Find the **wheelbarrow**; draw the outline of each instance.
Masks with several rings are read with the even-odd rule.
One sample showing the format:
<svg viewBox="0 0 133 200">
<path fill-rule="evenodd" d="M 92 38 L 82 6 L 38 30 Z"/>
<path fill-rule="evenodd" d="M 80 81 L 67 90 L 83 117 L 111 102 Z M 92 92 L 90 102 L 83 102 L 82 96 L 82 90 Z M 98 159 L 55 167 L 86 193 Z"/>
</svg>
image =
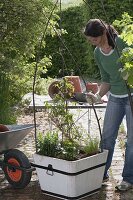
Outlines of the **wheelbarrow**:
<svg viewBox="0 0 133 200">
<path fill-rule="evenodd" d="M 31 165 L 27 157 L 24 153 L 17 149 L 14 149 L 21 140 L 34 128 L 34 125 L 32 124 L 28 124 L 24 125 L 6 125 L 7 129 L 9 129 L 9 130 L 2 132 L 0 132 L 0 152 L 1 156 L 2 154 L 4 155 L 2 159 L 0 159 L 0 166 L 4 172 L 6 178 L 9 183 L 10 184 L 11 184 L 14 189 L 22 189 L 26 187 L 29 183 L 31 179 L 33 169 L 34 170 L 35 170 Z"/>
</svg>

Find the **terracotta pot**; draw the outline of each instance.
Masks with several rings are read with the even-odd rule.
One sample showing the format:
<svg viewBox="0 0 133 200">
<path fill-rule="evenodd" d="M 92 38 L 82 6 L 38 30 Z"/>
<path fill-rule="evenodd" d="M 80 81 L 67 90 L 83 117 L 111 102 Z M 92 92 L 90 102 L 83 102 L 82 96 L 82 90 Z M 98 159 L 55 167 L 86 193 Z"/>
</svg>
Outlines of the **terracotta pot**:
<svg viewBox="0 0 133 200">
<path fill-rule="evenodd" d="M 0 132 L 10 131 L 8 130 L 10 129 L 6 128 L 8 127 L 2 124 L 0 124 Z"/>
<path fill-rule="evenodd" d="M 55 95 L 59 93 L 59 87 L 58 89 L 57 84 L 61 81 L 55 81 L 51 83 L 48 89 L 48 93 L 51 98 L 53 99 Z"/>
<path fill-rule="evenodd" d="M 87 92 L 91 92 L 90 91 L 94 93 L 94 94 L 98 92 L 98 84 L 96 83 L 92 83 L 88 82 L 87 84 L 86 82 L 86 88 Z"/>
<path fill-rule="evenodd" d="M 52 82 L 49 87 L 48 89 L 48 93 L 51 98 L 53 99 L 54 98 L 57 93 L 58 95 L 60 91 L 59 90 L 58 86 L 57 85 L 60 81 L 57 80 L 57 81 Z M 64 92 L 64 94 L 63 94 L 66 99 L 70 99 L 73 95 L 73 88 L 71 89 L 69 89 Z M 73 83 L 71 82 L 70 82 L 71 84 Z"/>
<path fill-rule="evenodd" d="M 79 76 L 65 76 L 65 78 L 66 78 L 73 84 L 74 88 L 74 93 L 78 93 L 76 92 L 82 93 L 82 89 L 80 80 Z"/>
</svg>

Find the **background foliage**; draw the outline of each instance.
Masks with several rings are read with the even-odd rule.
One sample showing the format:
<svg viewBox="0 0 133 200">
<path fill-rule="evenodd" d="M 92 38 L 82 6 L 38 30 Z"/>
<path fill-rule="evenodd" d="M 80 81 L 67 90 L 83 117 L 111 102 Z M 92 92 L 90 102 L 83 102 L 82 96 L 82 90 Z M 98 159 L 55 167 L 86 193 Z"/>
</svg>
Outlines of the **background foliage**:
<svg viewBox="0 0 133 200">
<path fill-rule="evenodd" d="M 82 32 L 83 28 L 83 24 L 85 23 L 85 15 L 81 7 L 69 7 L 69 8 L 61 12 L 61 17 L 60 26 L 67 31 L 67 34 L 65 34 L 60 38 L 57 36 L 53 37 L 49 36 L 46 37 L 46 46 L 45 51 L 52 56 L 52 66 L 48 72 L 49 77 L 50 76 L 56 76 L 61 77 L 65 75 L 76 74 L 81 74 L 84 70 L 85 74 L 91 68 L 91 64 L 93 60 L 93 57 L 88 53 L 91 51 L 92 47 L 88 45 L 87 41 L 86 41 Z M 61 40 L 64 40 L 63 45 Z M 92 71 L 94 71 L 93 68 Z"/>
<path fill-rule="evenodd" d="M 116 20 L 114 21 L 114 25 L 115 25 L 122 30 L 121 37 L 130 47 L 125 48 L 122 52 L 122 54 L 120 58 L 122 65 L 123 63 L 123 68 L 121 70 L 121 74 L 124 79 L 128 81 L 127 82 L 132 88 L 133 86 L 133 17 L 127 14 L 129 13 L 124 13 L 121 20 Z"/>
<path fill-rule="evenodd" d="M 99 17 L 111 23 L 116 19 L 120 20 L 122 13 L 125 11 L 132 15 L 133 4 L 131 0 L 124 1 L 119 0 L 115 1 L 111 0 L 92 0 L 86 0 L 89 5 L 82 1 L 73 1 L 72 8 L 70 5 L 70 0 L 68 7 L 62 5 L 65 9 L 60 9 L 58 5 L 52 15 L 46 31 L 46 27 L 49 17 L 54 6 L 52 2 L 56 3 L 58 1 L 44 0 L 28 0 L 30 1 L 22 0 L 1 0 L 0 5 L 0 19 L 1 23 L 0 36 L 0 123 L 6 123 L 4 124 L 14 123 L 16 119 L 14 107 L 18 104 L 24 94 L 32 91 L 33 77 L 36 61 L 38 61 L 38 69 L 36 85 L 36 93 L 41 94 L 41 90 L 44 94 L 47 88 L 45 84 L 50 82 L 45 79 L 40 78 L 43 77 L 61 77 L 65 75 L 75 74 L 76 75 L 86 75 L 87 77 L 100 78 L 98 69 L 94 61 L 93 54 L 93 48 L 86 40 L 82 32 L 87 21 L 91 18 L 95 18 Z M 106 13 L 105 16 L 101 2 L 103 2 Z M 59 38 L 63 39 L 63 44 Z M 44 35 L 45 30 L 47 37 Z M 83 2 L 80 5 L 79 2 Z"/>
<path fill-rule="evenodd" d="M 1 24 L 0 35 L 1 35 L 0 42 L 0 83 L 1 81 L 0 90 L 0 123 L 14 123 L 15 117 L 11 117 L 15 114 L 12 109 L 20 100 L 22 96 L 32 88 L 33 75 L 35 63 L 36 56 L 36 52 L 38 52 L 38 48 L 41 39 L 45 30 L 47 20 L 46 15 L 49 16 L 52 4 L 47 0 L 32 0 L 28 1 L 24 0 L 1 0 L 0 5 L 1 13 L 0 18 Z M 39 59 L 41 69 L 43 67 L 44 71 L 46 70 L 46 66 L 48 66 L 51 64 L 50 59 L 43 56 L 44 57 Z M 51 19 L 52 23 L 58 17 L 54 14 Z M 47 30 L 49 34 L 53 32 L 49 25 Z M 42 47 L 44 48 L 45 42 L 43 41 Z M 44 12 L 46 13 L 44 17 Z M 6 113 L 6 115 L 3 114 Z"/>
<path fill-rule="evenodd" d="M 100 78 L 99 71 L 96 65 L 94 60 L 93 53 L 94 48 L 86 41 L 82 32 L 87 22 L 91 18 L 100 18 L 108 23 L 112 24 L 115 19 L 120 19 L 124 11 L 129 12 L 127 13 L 132 14 L 133 5 L 131 0 L 126 1 L 122 0 L 113 1 L 115 0 L 92 0 L 94 1 L 88 0 L 84 0 L 80 5 L 66 8 L 61 10 L 59 14 L 61 18 L 61 27 L 65 29 L 68 34 L 63 35 L 63 40 L 64 38 L 66 44 L 73 56 L 73 59 L 64 47 L 60 41 L 59 37 L 55 35 L 55 37 L 50 37 L 50 36 L 46 38 L 46 52 L 52 56 L 52 66 L 48 72 L 48 75 L 53 76 L 51 77 L 66 75 L 70 75 L 72 71 L 75 75 L 84 75 L 88 77 Z M 59 49 L 62 49 L 63 60 L 60 54 L 61 50 Z M 75 59 L 76 63 L 72 60 Z"/>
<path fill-rule="evenodd" d="M 132 11 L 133 7 L 132 0 L 114 0 L 82 0 L 87 3 L 85 3 L 85 8 L 88 13 L 88 17 L 95 18 L 100 18 L 104 20 L 108 23 L 112 24 L 115 19 L 120 19 L 122 14 L 126 11 L 130 15 L 132 15 Z"/>
</svg>

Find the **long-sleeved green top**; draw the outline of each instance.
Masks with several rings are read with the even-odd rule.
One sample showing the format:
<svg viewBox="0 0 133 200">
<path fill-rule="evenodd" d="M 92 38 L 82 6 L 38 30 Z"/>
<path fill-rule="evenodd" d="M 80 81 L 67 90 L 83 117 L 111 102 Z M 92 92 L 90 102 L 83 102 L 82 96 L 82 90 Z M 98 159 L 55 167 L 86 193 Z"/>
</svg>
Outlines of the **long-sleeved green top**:
<svg viewBox="0 0 133 200">
<path fill-rule="evenodd" d="M 96 62 L 100 70 L 101 78 L 102 82 L 105 82 L 110 84 L 111 88 L 110 87 L 110 92 L 115 95 L 126 95 L 127 93 L 127 87 L 125 82 L 121 76 L 121 72 L 119 70 L 122 66 L 119 60 L 119 56 L 120 54 L 121 56 L 122 51 L 127 45 L 120 37 L 116 37 L 116 43 L 117 47 L 116 47 L 108 54 L 104 54 L 99 47 L 96 47 L 94 51 L 94 54 Z M 131 92 L 133 93 L 133 88 L 131 88 Z M 119 53 L 118 55 L 118 51 L 120 52 Z M 117 48 L 118 50 L 117 52 Z"/>
</svg>

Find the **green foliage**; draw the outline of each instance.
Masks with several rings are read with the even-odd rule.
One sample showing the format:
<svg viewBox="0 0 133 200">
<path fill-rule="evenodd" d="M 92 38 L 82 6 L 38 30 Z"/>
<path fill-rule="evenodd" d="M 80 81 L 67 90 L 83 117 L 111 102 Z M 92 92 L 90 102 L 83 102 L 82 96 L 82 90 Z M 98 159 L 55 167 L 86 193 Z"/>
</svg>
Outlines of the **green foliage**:
<svg viewBox="0 0 133 200">
<path fill-rule="evenodd" d="M 13 109 L 10 109 L 10 105 L 9 100 L 11 101 L 11 99 L 9 98 L 11 98 L 9 90 L 10 86 L 10 80 L 9 82 L 8 78 L 5 73 L 1 72 L 0 75 L 0 123 L 3 124 L 10 124 L 8 123 L 13 124 L 15 121 L 15 117 L 13 113 Z M 8 101 L 5 101 L 5 99 L 7 99 L 8 97 Z"/>
<path fill-rule="evenodd" d="M 67 104 L 66 100 L 72 96 L 74 89 L 72 85 L 64 78 L 64 79 L 60 81 L 57 85 L 58 89 L 59 89 L 59 93 L 54 96 L 53 100 L 53 104 L 46 103 L 46 107 L 47 107 L 49 111 L 48 116 L 49 114 L 49 118 L 61 132 L 62 133 L 62 137 L 63 139 L 63 135 L 64 136 L 70 140 L 73 140 L 73 134 L 76 135 L 78 135 L 78 131 L 77 127 L 74 126 L 74 121 L 73 116 L 67 109 Z"/>
<path fill-rule="evenodd" d="M 129 48 L 125 48 L 122 52 L 122 54 L 120 58 L 120 59 L 122 63 L 124 68 L 120 70 L 121 72 L 121 74 L 124 80 L 127 80 L 128 84 L 132 87 L 133 87 L 133 58 L 132 60 L 133 56 L 133 48 L 127 47 Z"/>
<path fill-rule="evenodd" d="M 61 145 L 63 151 L 60 153 L 60 158 L 62 158 L 66 160 L 73 160 L 77 159 L 77 155 L 78 157 L 80 150 L 79 152 L 80 148 L 79 145 L 77 142 L 68 140 L 69 139 L 67 139 L 63 141 L 62 140 Z"/>
<path fill-rule="evenodd" d="M 124 80 L 127 80 L 128 84 L 132 87 L 133 87 L 133 47 L 128 47 L 124 49 L 123 48 L 122 54 L 120 58 L 121 63 L 123 64 L 123 68 L 121 70 L 120 68 L 121 74 Z M 133 17 L 131 17 L 128 13 L 124 13 L 121 20 L 116 20 L 114 21 L 114 25 L 119 27 L 121 30 L 121 37 L 128 45 L 132 45 L 133 43 Z"/>
<path fill-rule="evenodd" d="M 84 131 L 82 127 L 76 125 L 75 123 L 73 114 L 67 109 L 67 104 L 68 96 L 69 96 L 70 99 L 70 94 L 66 95 L 66 91 L 71 91 L 71 89 L 72 85 L 64 78 L 64 79 L 60 81 L 57 85 L 59 89 L 59 93 L 54 96 L 52 104 L 48 103 L 47 102 L 46 106 L 48 113 L 49 120 L 54 124 L 54 131 L 50 130 L 45 134 L 42 133 L 38 135 L 37 140 L 38 153 L 42 155 L 56 157 L 61 159 L 70 160 L 75 160 L 81 158 L 81 154 L 83 157 L 83 155 L 88 156 L 93 154 L 98 153 L 99 146 L 98 145 L 98 140 L 94 139 L 94 140 L 90 137 L 88 137 L 84 139 L 85 129 Z"/>
<path fill-rule="evenodd" d="M 121 32 L 121 38 L 125 41 L 126 41 L 129 46 L 133 44 L 133 17 L 132 17 L 127 13 L 125 11 L 123 15 L 122 13 L 122 19 L 120 20 L 116 20 L 112 23 L 119 28 Z"/>
<path fill-rule="evenodd" d="M 59 146 L 58 133 L 54 132 L 53 133 L 49 131 L 49 132 L 46 133 L 44 138 L 43 134 L 39 133 L 38 135 L 37 144 L 38 151 L 40 155 L 43 155 L 53 157 L 57 157 L 59 153 L 59 149 L 58 148 Z"/>
<path fill-rule="evenodd" d="M 48 90 L 49 86 L 53 81 L 53 79 L 49 77 L 47 78 L 41 78 L 39 77 L 36 82 L 36 84 L 35 93 L 39 95 L 48 95 Z M 30 81 L 29 85 L 31 83 Z"/>
<path fill-rule="evenodd" d="M 49 1 L 44 0 L 42 1 L 35 1 L 17 0 L 19 1 L 14 0 L 10 1 L 8 0 L 2 0 L 1 3 L 2 16 L 1 14 L 2 27 L 1 32 L 3 41 L 1 47 L 3 51 L 1 52 L 7 53 L 9 57 L 13 59 L 16 58 L 18 59 L 21 55 L 25 56 L 32 57 L 35 50 L 34 45 L 38 43 L 38 37 L 40 37 L 43 31 L 44 27 L 46 23 L 46 19 L 43 15 L 43 11 L 44 7 L 49 5 Z"/>
<path fill-rule="evenodd" d="M 54 77 L 61 77 L 67 75 L 71 75 L 72 73 L 75 75 L 80 75 L 85 74 L 90 75 L 97 76 L 98 72 L 98 68 L 94 66 L 94 64 L 93 49 L 91 45 L 89 45 L 85 38 L 83 33 L 82 33 L 84 25 L 86 21 L 86 12 L 85 14 L 84 9 L 81 4 L 81 6 L 70 7 L 67 9 L 62 11 L 60 14 L 61 17 L 60 26 L 67 31 L 67 34 L 62 35 L 60 39 L 58 36 L 53 37 L 47 36 L 46 39 L 46 46 L 45 51 L 49 56 L 49 53 L 52 57 L 52 67 L 48 70 L 48 75 Z M 62 44 L 61 40 L 62 38 L 63 42 Z"/>
<path fill-rule="evenodd" d="M 61 141 L 61 139 L 59 139 L 59 133 L 57 132 L 48 131 L 45 135 L 41 133 L 39 133 L 37 140 L 37 144 L 38 154 L 48 156 L 50 157 L 54 157 L 67 160 L 75 160 L 78 154 L 79 154 L 78 150 L 79 152 L 78 144 L 66 139 L 65 141 Z"/>
<path fill-rule="evenodd" d="M 8 118 L 10 124 L 10 112 L 12 112 L 12 116 L 16 117 L 15 112 L 12 108 L 20 101 L 22 96 L 27 92 L 31 91 L 33 79 L 34 69 L 38 61 L 38 67 L 39 69 L 37 75 L 38 79 L 41 72 L 42 71 L 46 73 L 47 69 L 51 64 L 51 58 L 45 56 L 41 57 L 40 52 L 41 48 L 44 48 L 45 44 L 44 40 L 47 21 L 50 15 L 51 7 L 54 5 L 47 0 L 36 0 L 32 1 L 20 0 L 11 0 L 13 1 L 6 0 L 2 0 L 0 4 L 1 13 L 0 17 L 1 25 L 0 33 L 1 37 L 0 50 L 0 76 L 1 78 L 3 73 L 7 77 L 6 82 L 8 82 L 6 86 L 6 91 L 9 91 L 7 96 L 2 93 L 0 94 L 2 99 L 1 109 L 6 104 L 6 112 L 2 112 L 2 110 L 0 110 L 3 114 L 9 116 L 1 118 L 0 114 L 0 121 L 2 122 L 4 118 Z M 50 23 L 57 24 L 58 17 L 54 12 Z M 47 34 L 54 34 L 52 29 L 49 24 L 47 31 Z M 5 89 L 4 82 L 1 82 L 1 86 L 4 91 Z"/>
<path fill-rule="evenodd" d="M 65 44 L 68 48 L 72 54 L 72 57 L 64 46 L 58 37 L 59 36 L 51 37 L 46 37 L 46 46 L 45 50 L 47 54 L 52 56 L 52 60 L 53 66 L 48 70 L 48 75 L 52 77 L 61 77 L 67 75 L 71 75 L 72 73 L 75 75 L 85 75 L 89 77 L 93 77 L 93 79 L 100 78 L 99 70 L 94 60 L 93 52 L 94 48 L 87 42 L 83 35 L 82 31 L 87 22 L 91 18 L 100 18 L 111 24 L 114 20 L 120 18 L 123 12 L 126 11 L 130 14 L 132 14 L 132 1 L 117 0 L 119 1 L 109 0 L 103 0 L 103 6 L 100 1 L 94 0 L 86 0 L 86 4 L 83 0 L 79 7 L 77 2 L 74 7 L 74 1 L 67 1 L 66 5 L 66 9 L 62 10 L 59 14 L 61 18 L 59 22 L 61 28 L 65 29 L 67 32 L 67 34 L 63 35 L 62 38 Z M 70 3 L 73 7 L 67 7 Z M 63 6 L 66 4 L 62 2 Z M 105 13 L 103 9 L 104 4 Z"/>
<path fill-rule="evenodd" d="M 99 149 L 99 140 L 97 138 L 93 138 L 93 140 L 89 135 L 85 142 L 85 146 L 83 148 L 84 152 L 88 155 L 92 155 L 98 153 Z"/>
<path fill-rule="evenodd" d="M 88 21 L 91 18 L 100 18 L 108 23 L 112 24 L 115 19 L 117 19 L 121 18 L 121 16 L 125 11 L 129 13 L 129 15 L 132 15 L 132 1 L 130 0 L 127 1 L 123 0 L 116 0 L 118 1 L 110 0 L 104 0 L 100 1 L 94 0 L 84 0 L 88 3 L 84 3 L 85 5 L 84 9 L 86 10 L 84 11 L 88 13 Z"/>
</svg>

